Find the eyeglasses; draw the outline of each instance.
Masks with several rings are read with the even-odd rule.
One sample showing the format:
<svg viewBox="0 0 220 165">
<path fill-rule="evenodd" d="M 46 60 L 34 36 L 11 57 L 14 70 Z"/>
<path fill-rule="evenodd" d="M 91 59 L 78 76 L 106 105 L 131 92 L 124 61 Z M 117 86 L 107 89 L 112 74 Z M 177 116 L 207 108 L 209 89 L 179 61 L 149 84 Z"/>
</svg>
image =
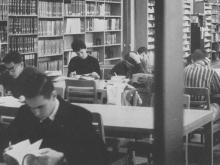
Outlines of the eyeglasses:
<svg viewBox="0 0 220 165">
<path fill-rule="evenodd" d="M 18 67 L 20 64 L 20 63 L 16 64 L 12 65 L 14 66 L 7 68 L 6 66 L 6 71 L 11 72 L 15 72 L 15 71 Z"/>
</svg>

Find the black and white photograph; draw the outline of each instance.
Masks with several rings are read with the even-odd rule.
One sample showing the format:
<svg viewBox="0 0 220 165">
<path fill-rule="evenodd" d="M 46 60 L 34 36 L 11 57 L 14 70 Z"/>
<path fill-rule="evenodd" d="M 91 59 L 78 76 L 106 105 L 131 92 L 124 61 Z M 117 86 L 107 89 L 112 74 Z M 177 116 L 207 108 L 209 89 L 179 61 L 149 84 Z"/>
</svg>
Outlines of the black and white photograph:
<svg viewBox="0 0 220 165">
<path fill-rule="evenodd" d="M 0 0 L 0 165 L 220 165 L 220 0 Z"/>
</svg>

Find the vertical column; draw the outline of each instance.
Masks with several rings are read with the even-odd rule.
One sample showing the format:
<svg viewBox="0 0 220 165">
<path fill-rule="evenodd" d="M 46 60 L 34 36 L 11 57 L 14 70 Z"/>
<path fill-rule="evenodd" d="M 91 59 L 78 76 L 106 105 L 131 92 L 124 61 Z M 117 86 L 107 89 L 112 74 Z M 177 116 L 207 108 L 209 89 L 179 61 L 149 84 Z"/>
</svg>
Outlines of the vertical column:
<svg viewBox="0 0 220 165">
<path fill-rule="evenodd" d="M 155 116 L 155 148 L 154 159 L 155 165 L 173 165 L 177 164 L 179 165 L 183 164 L 183 160 L 184 156 L 182 151 L 183 147 L 182 148 L 183 124 L 183 111 L 182 107 L 183 83 L 183 69 L 182 56 L 183 52 L 182 47 L 182 20 L 183 14 L 182 1 L 172 0 L 156 0 L 155 5 L 155 74 Z"/>
</svg>

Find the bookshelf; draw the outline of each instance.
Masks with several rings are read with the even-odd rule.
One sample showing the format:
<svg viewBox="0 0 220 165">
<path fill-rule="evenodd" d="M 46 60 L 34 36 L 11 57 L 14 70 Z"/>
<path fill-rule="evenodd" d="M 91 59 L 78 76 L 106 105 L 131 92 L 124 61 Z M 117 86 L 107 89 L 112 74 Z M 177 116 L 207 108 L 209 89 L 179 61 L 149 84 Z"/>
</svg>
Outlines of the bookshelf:
<svg viewBox="0 0 220 165">
<path fill-rule="evenodd" d="M 212 22 L 211 27 L 212 25 L 212 32 L 211 30 L 212 36 L 212 59 L 213 61 L 218 60 L 219 60 L 220 56 L 220 1 L 216 0 L 210 0 L 210 3 L 212 7 L 212 14 L 211 12 L 212 18 Z"/>
<path fill-rule="evenodd" d="M 183 11 L 183 56 L 184 58 L 188 57 L 191 53 L 191 20 L 192 10 L 192 6 L 191 1 L 187 0 L 184 0 L 183 3 L 184 10 Z"/>
<path fill-rule="evenodd" d="M 18 0 L 0 0 L 0 32 L 1 60 L 7 51 L 17 51 L 24 55 L 26 65 L 37 66 L 41 71 L 50 70 L 61 70 L 66 74 L 67 67 L 70 59 L 76 55 L 71 48 L 71 43 L 76 38 L 85 41 L 90 55 L 98 59 L 104 76 L 105 68 L 110 69 L 121 57 L 123 35 L 122 37 L 123 0 Z"/>
<path fill-rule="evenodd" d="M 208 52 L 211 60 L 214 61 L 219 59 L 220 55 L 220 0 L 208 0 L 204 2 L 202 1 L 196 1 L 194 4 L 194 14 L 197 14 L 198 16 L 198 21 L 201 26 L 200 31 L 201 31 L 201 35 L 200 38 L 202 42 L 201 46 Z"/>
<path fill-rule="evenodd" d="M 63 15 L 63 0 L 58 0 L 54 1 L 48 0 L 38 0 L 38 54 L 38 66 L 39 70 L 43 71 L 48 70 L 62 70 L 63 72 L 63 20 L 64 22 Z"/>
<path fill-rule="evenodd" d="M 154 57 L 155 55 L 155 0 L 148 0 L 147 5 L 147 50 L 148 50 L 147 54 L 149 54 L 149 57 Z"/>
<path fill-rule="evenodd" d="M 27 65 L 36 66 L 37 50 L 37 27 L 38 23 L 37 18 L 37 0 L 21 0 L 18 2 L 14 0 L 8 0 L 8 13 L 6 18 L 7 22 L 7 36 L 8 42 L 7 51 L 17 51 L 21 53 L 24 57 L 24 60 L 26 67 Z"/>
<path fill-rule="evenodd" d="M 122 37 L 123 0 L 78 0 L 72 1 L 68 0 L 64 0 L 64 68 L 67 69 L 68 64 L 71 58 L 77 55 L 71 51 L 71 45 L 72 41 L 76 38 L 85 41 L 89 54 L 94 57 L 97 58 L 100 64 L 103 75 L 102 78 L 112 66 L 121 59 L 122 45 Z M 71 26 L 76 25 L 78 26 Z"/>
<path fill-rule="evenodd" d="M 7 28 L 8 22 L 7 24 L 8 10 L 8 1 L 6 0 L 0 0 L 0 54 L 1 54 L 0 58 L 0 62 L 1 62 L 7 51 L 8 43 L 8 39 L 7 34 L 8 34 L 7 30 L 8 26 Z"/>
</svg>

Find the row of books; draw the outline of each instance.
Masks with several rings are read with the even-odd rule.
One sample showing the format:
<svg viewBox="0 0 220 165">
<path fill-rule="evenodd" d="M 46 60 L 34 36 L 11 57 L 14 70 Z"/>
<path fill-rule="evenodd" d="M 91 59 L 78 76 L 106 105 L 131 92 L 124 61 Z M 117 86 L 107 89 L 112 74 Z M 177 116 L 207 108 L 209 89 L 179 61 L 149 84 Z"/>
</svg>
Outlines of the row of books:
<svg viewBox="0 0 220 165">
<path fill-rule="evenodd" d="M 7 52 L 7 45 L 0 45 L 1 46 L 0 53 L 0 62 L 2 62 L 2 61 L 5 56 Z"/>
<path fill-rule="evenodd" d="M 104 16 L 105 14 L 105 4 L 103 3 L 95 3 L 91 2 L 89 3 L 90 2 L 86 3 L 86 15 L 93 15 Z"/>
<path fill-rule="evenodd" d="M 106 34 L 105 39 L 105 44 L 116 44 L 117 42 L 117 34 L 115 33 L 111 34 Z"/>
<path fill-rule="evenodd" d="M 24 56 L 24 60 L 25 66 L 36 66 L 36 54 L 35 53 L 31 53 L 29 54 L 25 54 Z"/>
<path fill-rule="evenodd" d="M 79 18 L 67 18 L 64 23 L 65 31 L 66 34 L 75 34 L 80 33 L 84 31 L 84 25 L 85 27 L 84 23 L 85 25 L 84 21 Z"/>
<path fill-rule="evenodd" d="M 32 18 L 26 17 L 28 18 L 19 17 L 21 18 L 17 17 L 10 17 L 8 21 L 9 31 L 9 35 L 10 33 L 13 34 L 26 34 L 28 33 L 37 34 L 37 29 L 38 23 L 37 18 L 33 17 Z"/>
<path fill-rule="evenodd" d="M 3 20 L 7 20 L 8 13 L 8 9 L 7 0 L 0 0 L 0 21 Z"/>
<path fill-rule="evenodd" d="M 37 38 L 32 36 L 22 36 L 16 37 L 18 36 L 14 36 L 9 38 L 9 51 L 17 51 L 22 53 L 35 52 L 36 52 L 37 48 Z"/>
<path fill-rule="evenodd" d="M 59 20 L 52 21 L 46 20 L 40 20 L 38 26 L 38 34 L 41 36 L 45 36 L 58 35 L 62 35 L 63 33 L 63 21 Z"/>
<path fill-rule="evenodd" d="M 75 0 L 77 1 L 73 1 L 70 3 L 65 3 L 64 6 L 64 12 L 65 16 L 78 16 L 85 15 L 85 2 L 83 1 Z"/>
<path fill-rule="evenodd" d="M 63 52 L 63 39 L 46 39 L 44 40 L 39 40 L 38 43 L 38 57 L 50 56 L 57 55 L 61 55 Z"/>
<path fill-rule="evenodd" d="M 38 67 L 40 71 L 47 71 L 45 70 L 52 71 L 58 71 L 63 69 L 63 61 L 61 60 L 55 60 L 51 61 L 39 61 L 38 63 Z"/>
<path fill-rule="evenodd" d="M 4 43 L 7 42 L 7 26 L 5 25 L 0 25 L 0 43 Z"/>
<path fill-rule="evenodd" d="M 119 30 L 120 28 L 120 19 L 116 18 L 112 18 L 110 19 L 106 19 L 106 30 Z"/>
<path fill-rule="evenodd" d="M 39 5 L 38 10 L 39 8 L 38 13 L 38 15 L 44 17 L 58 17 L 62 16 L 63 10 L 62 12 L 63 7 L 62 6 L 62 2 L 46 1 L 39 1 Z"/>
<path fill-rule="evenodd" d="M 37 13 L 37 0 L 9 0 L 8 4 L 9 6 L 9 14 L 14 15 L 36 15 Z"/>
<path fill-rule="evenodd" d="M 86 20 L 86 31 L 104 31 L 105 29 L 105 22 L 107 22 L 103 19 L 97 18 L 89 18 L 87 19 Z"/>
</svg>

